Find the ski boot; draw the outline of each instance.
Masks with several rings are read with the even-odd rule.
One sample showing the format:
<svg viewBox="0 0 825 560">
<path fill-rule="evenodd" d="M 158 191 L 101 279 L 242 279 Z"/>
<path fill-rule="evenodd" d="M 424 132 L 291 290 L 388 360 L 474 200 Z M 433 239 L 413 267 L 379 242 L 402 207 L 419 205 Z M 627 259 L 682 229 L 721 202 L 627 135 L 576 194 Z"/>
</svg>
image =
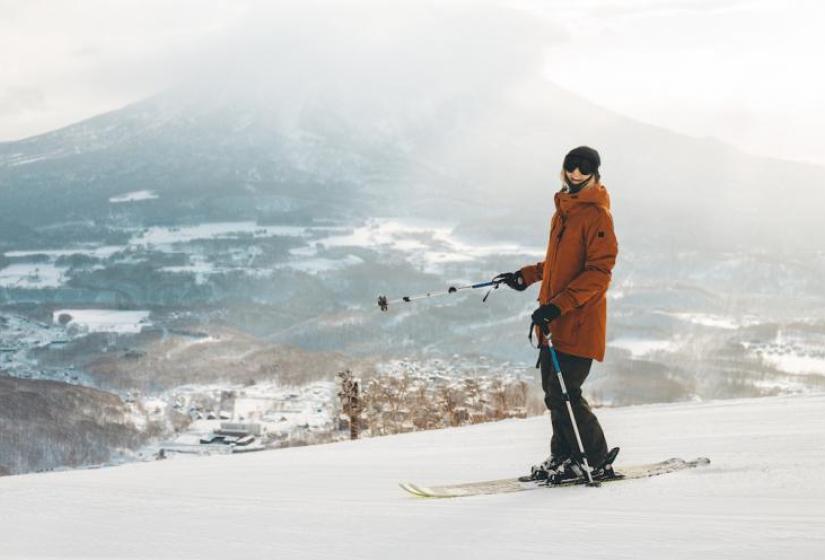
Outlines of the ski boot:
<svg viewBox="0 0 825 560">
<path fill-rule="evenodd" d="M 545 481 L 564 463 L 565 459 L 564 457 L 554 457 L 552 455 L 540 464 L 531 466 L 531 474 L 519 477 L 519 482 L 532 482 Z"/>
<path fill-rule="evenodd" d="M 622 477 L 622 475 L 614 471 L 612 464 L 619 452 L 620 448 L 616 447 L 611 449 L 600 464 L 593 468 L 591 475 L 594 481 L 599 481 Z"/>
<path fill-rule="evenodd" d="M 584 466 L 575 459 L 571 457 L 565 459 L 554 472 L 550 473 L 545 482 L 546 485 L 551 486 L 566 484 L 575 484 L 587 481 L 587 474 Z"/>
</svg>

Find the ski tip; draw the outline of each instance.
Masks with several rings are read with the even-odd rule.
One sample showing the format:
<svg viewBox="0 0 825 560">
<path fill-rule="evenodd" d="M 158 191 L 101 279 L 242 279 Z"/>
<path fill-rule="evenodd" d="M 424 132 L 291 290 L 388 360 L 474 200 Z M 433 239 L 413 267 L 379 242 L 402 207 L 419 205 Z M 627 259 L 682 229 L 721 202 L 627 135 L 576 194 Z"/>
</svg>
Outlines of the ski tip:
<svg viewBox="0 0 825 560">
<path fill-rule="evenodd" d="M 408 482 L 399 482 L 398 484 L 400 488 L 401 488 L 410 494 L 417 497 L 424 497 L 423 495 L 416 491 L 413 484 Z"/>
<path fill-rule="evenodd" d="M 443 497 L 434 493 L 428 489 L 417 485 L 413 483 L 409 482 L 403 482 L 398 484 L 402 489 L 414 496 L 422 498 L 426 498 Z"/>
</svg>

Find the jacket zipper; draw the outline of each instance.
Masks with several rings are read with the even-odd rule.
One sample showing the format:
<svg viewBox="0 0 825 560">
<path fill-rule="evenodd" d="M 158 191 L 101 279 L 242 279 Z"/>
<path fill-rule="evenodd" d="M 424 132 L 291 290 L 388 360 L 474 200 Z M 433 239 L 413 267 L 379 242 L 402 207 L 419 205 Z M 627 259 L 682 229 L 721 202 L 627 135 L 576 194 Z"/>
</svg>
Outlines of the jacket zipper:
<svg viewBox="0 0 825 560">
<path fill-rule="evenodd" d="M 557 258 L 558 251 L 562 237 L 565 231 L 566 226 L 566 222 L 565 218 L 563 214 L 559 213 L 559 216 L 561 224 L 560 230 L 555 240 L 555 246 L 553 252 L 553 257 L 551 260 L 551 268 L 550 266 L 551 273 L 555 269 L 554 265 Z"/>
</svg>

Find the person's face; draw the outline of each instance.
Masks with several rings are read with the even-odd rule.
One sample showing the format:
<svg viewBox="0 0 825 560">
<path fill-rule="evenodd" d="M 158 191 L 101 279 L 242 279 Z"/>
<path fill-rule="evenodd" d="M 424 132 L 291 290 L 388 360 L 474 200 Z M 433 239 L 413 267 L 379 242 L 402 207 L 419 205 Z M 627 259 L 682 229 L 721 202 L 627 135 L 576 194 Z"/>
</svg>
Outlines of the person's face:
<svg viewBox="0 0 825 560">
<path fill-rule="evenodd" d="M 568 180 L 568 181 L 574 184 L 578 184 L 588 180 L 594 175 L 592 173 L 588 175 L 583 174 L 577 166 L 572 172 L 564 170 Z"/>
<path fill-rule="evenodd" d="M 572 155 L 567 155 L 563 163 L 563 168 L 567 182 L 573 184 L 580 184 L 589 181 L 594 174 L 596 169 L 596 165 L 588 159 Z"/>
</svg>

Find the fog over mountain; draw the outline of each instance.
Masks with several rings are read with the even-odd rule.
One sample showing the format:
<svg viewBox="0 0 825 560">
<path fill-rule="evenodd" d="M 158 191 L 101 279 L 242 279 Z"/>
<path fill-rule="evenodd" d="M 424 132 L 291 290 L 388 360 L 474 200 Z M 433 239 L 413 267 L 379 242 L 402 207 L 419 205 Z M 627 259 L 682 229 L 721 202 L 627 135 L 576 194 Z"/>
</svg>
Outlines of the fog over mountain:
<svg viewBox="0 0 825 560">
<path fill-rule="evenodd" d="M 390 11 L 370 6 L 381 25 L 367 26 L 360 11 L 313 2 L 307 7 L 255 8 L 261 12 L 259 27 L 214 45 L 208 55 L 181 67 L 179 85 L 144 101 L 52 133 L 0 145 L 0 185 L 4 199 L 0 219 L 26 226 L 76 220 L 114 218 L 107 199 L 119 193 L 151 187 L 167 196 L 145 208 L 145 219 L 167 223 L 203 218 L 260 217 L 269 213 L 311 208 L 315 218 L 339 211 L 346 215 L 443 215 L 446 199 L 451 215 L 486 231 L 514 238 L 542 238 L 563 154 L 573 145 L 590 144 L 602 151 L 604 180 L 611 192 L 620 239 L 628 246 L 684 246 L 787 251 L 816 245 L 825 238 L 818 230 L 816 208 L 824 202 L 821 190 L 825 169 L 749 156 L 716 141 L 689 138 L 631 120 L 599 108 L 537 77 L 541 59 L 541 41 L 555 32 L 548 24 L 509 9 L 456 4 L 440 7 L 402 4 Z M 417 33 L 429 30 L 425 43 Z"/>
<path fill-rule="evenodd" d="M 442 212 L 444 201 L 455 201 L 454 216 L 470 223 L 496 218 L 500 234 L 511 238 L 523 233 L 518 216 L 534 230 L 541 229 L 552 207 L 552 194 L 558 187 L 558 163 L 568 147 L 590 142 L 604 154 L 603 178 L 611 192 L 617 224 L 626 242 L 652 244 L 664 242 L 730 249 L 789 249 L 814 245 L 823 238 L 817 227 L 817 203 L 825 172 L 821 168 L 748 156 L 717 142 L 687 138 L 626 119 L 595 107 L 549 84 L 522 82 L 502 91 L 442 102 L 420 114 L 414 106 L 393 106 L 358 120 L 319 99 L 308 99 L 289 121 L 280 120 L 277 110 L 256 99 L 219 92 L 209 103 L 173 91 L 47 135 L 2 145 L 0 159 L 3 194 L 2 220 L 28 226 L 86 219 L 114 220 L 108 198 L 127 191 L 150 187 L 166 196 L 149 207 L 146 220 L 167 223 L 202 218 L 260 217 L 269 213 L 317 206 L 314 216 L 339 213 L 428 216 Z M 539 90 L 545 95 L 539 103 L 534 98 Z M 499 211 L 491 215 L 489 201 Z"/>
</svg>

